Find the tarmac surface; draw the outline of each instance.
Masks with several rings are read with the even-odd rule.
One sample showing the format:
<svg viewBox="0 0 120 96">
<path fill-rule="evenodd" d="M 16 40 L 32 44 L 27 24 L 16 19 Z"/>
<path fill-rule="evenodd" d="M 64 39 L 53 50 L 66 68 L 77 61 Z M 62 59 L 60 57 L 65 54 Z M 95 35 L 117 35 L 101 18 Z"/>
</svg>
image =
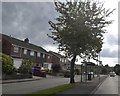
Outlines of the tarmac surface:
<svg viewBox="0 0 120 96">
<path fill-rule="evenodd" d="M 41 77 L 33 76 L 33 78 L 22 79 L 10 80 L 2 80 L 2 82 L 0 82 L 0 83 L 4 84 L 11 83 L 21 82 L 34 81 L 43 79 L 45 77 Z M 47 75 L 47 78 L 52 78 L 56 76 L 53 76 Z"/>
<path fill-rule="evenodd" d="M 95 77 L 93 80 L 85 82 L 77 82 L 76 86 L 75 87 L 71 89 L 57 94 L 56 96 L 60 96 L 63 95 L 68 96 L 66 95 L 73 96 L 93 96 L 96 91 L 99 87 L 104 81 L 108 76 L 106 75 L 102 75 L 99 77 Z M 33 78 L 27 79 L 13 80 L 6 80 L 2 81 L 2 84 L 9 83 L 22 82 L 31 81 L 43 79 L 40 77 L 35 77 Z M 52 76 L 48 76 L 48 78 L 55 78 Z M 42 95 L 44 96 L 44 94 Z M 97 94 L 96 96 L 98 96 Z"/>
</svg>

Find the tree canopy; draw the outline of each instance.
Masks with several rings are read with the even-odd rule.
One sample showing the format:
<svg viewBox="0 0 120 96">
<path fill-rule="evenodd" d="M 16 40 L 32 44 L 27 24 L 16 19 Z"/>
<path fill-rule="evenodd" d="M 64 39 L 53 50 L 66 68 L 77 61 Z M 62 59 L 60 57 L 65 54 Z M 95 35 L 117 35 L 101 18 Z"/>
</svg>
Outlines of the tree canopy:
<svg viewBox="0 0 120 96">
<path fill-rule="evenodd" d="M 51 27 L 52 34 L 50 35 L 51 34 L 47 35 L 52 38 L 54 40 L 59 44 L 59 50 L 64 52 L 67 57 L 71 57 L 72 58 L 71 63 L 71 68 L 73 69 L 76 57 L 78 55 L 82 58 L 95 58 L 97 55 L 102 49 L 103 39 L 104 39 L 103 34 L 107 31 L 103 28 L 112 23 L 112 20 L 107 21 L 106 18 L 107 17 L 115 10 L 113 9 L 114 10 L 107 9 L 107 11 L 104 7 L 104 4 L 93 0 L 92 1 L 88 0 L 78 0 L 75 2 L 70 2 L 66 0 L 66 2 L 61 2 L 57 0 L 55 0 L 54 5 L 55 3 L 55 9 L 61 14 L 56 18 L 56 22 L 49 21 L 49 23 Z M 73 70 L 72 73 L 74 72 Z"/>
<path fill-rule="evenodd" d="M 13 65 L 12 59 L 10 58 L 11 57 L 5 54 L 0 52 L 0 58 L 2 66 L 2 74 L 7 75 L 14 74 L 16 70 L 14 66 Z"/>
</svg>

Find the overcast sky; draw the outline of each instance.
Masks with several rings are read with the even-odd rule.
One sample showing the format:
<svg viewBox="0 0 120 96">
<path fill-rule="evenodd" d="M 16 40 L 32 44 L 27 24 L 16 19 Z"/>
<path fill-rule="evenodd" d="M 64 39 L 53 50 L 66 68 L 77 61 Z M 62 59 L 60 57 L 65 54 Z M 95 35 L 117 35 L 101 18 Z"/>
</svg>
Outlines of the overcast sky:
<svg viewBox="0 0 120 96">
<path fill-rule="evenodd" d="M 2 0 L 5 2 L 2 2 L 2 33 L 7 34 L 5 35 L 10 35 L 21 40 L 24 40 L 25 38 L 29 38 L 31 43 L 40 46 L 44 48 L 48 51 L 51 50 L 57 52 L 57 45 L 52 44 L 55 42 L 50 38 L 48 38 L 46 34 L 50 34 L 51 33 L 49 29 L 50 27 L 48 23 L 49 20 L 53 21 L 53 19 L 60 15 L 55 11 L 54 4 L 53 2 L 27 2 L 30 1 L 32 0 L 28 0 L 25 2 L 26 0 L 22 0 L 22 2 L 15 2 L 16 0 L 11 0 L 12 2 L 8 2 L 9 0 Z M 117 62 L 118 64 L 118 1 L 120 0 L 100 0 L 105 2 L 105 8 L 109 8 L 112 9 L 116 8 L 115 12 L 107 19 L 114 20 L 113 24 L 112 24 L 106 28 L 108 32 L 103 36 L 105 37 L 103 47 L 101 54 L 101 59 L 104 65 L 107 64 L 111 65 L 109 66 L 114 66 Z M 19 0 L 16 1 L 20 1 L 21 0 Z M 0 5 L 1 7 L 1 3 Z"/>
</svg>

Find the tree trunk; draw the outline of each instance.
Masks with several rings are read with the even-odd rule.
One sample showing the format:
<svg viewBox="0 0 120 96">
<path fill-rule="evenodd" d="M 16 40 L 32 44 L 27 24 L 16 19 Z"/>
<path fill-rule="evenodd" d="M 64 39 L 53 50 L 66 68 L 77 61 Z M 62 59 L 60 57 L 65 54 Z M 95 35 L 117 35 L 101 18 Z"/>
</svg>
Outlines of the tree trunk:
<svg viewBox="0 0 120 96">
<path fill-rule="evenodd" d="M 71 72 L 70 79 L 70 83 L 75 83 L 74 76 L 74 68 L 76 57 L 76 55 L 74 55 L 71 61 L 71 65 L 70 74 Z"/>
</svg>

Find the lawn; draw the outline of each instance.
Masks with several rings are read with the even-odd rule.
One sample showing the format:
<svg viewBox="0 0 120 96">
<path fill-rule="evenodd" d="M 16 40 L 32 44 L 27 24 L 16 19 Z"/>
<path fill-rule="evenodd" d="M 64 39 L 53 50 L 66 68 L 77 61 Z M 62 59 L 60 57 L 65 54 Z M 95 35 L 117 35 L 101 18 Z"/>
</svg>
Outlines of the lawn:
<svg viewBox="0 0 120 96">
<path fill-rule="evenodd" d="M 58 86 L 55 87 L 42 90 L 34 92 L 26 96 L 37 96 L 35 95 L 39 96 L 42 96 L 47 95 L 48 96 L 52 96 L 56 94 L 64 91 L 72 88 L 75 87 L 76 84 L 66 84 Z"/>
</svg>

